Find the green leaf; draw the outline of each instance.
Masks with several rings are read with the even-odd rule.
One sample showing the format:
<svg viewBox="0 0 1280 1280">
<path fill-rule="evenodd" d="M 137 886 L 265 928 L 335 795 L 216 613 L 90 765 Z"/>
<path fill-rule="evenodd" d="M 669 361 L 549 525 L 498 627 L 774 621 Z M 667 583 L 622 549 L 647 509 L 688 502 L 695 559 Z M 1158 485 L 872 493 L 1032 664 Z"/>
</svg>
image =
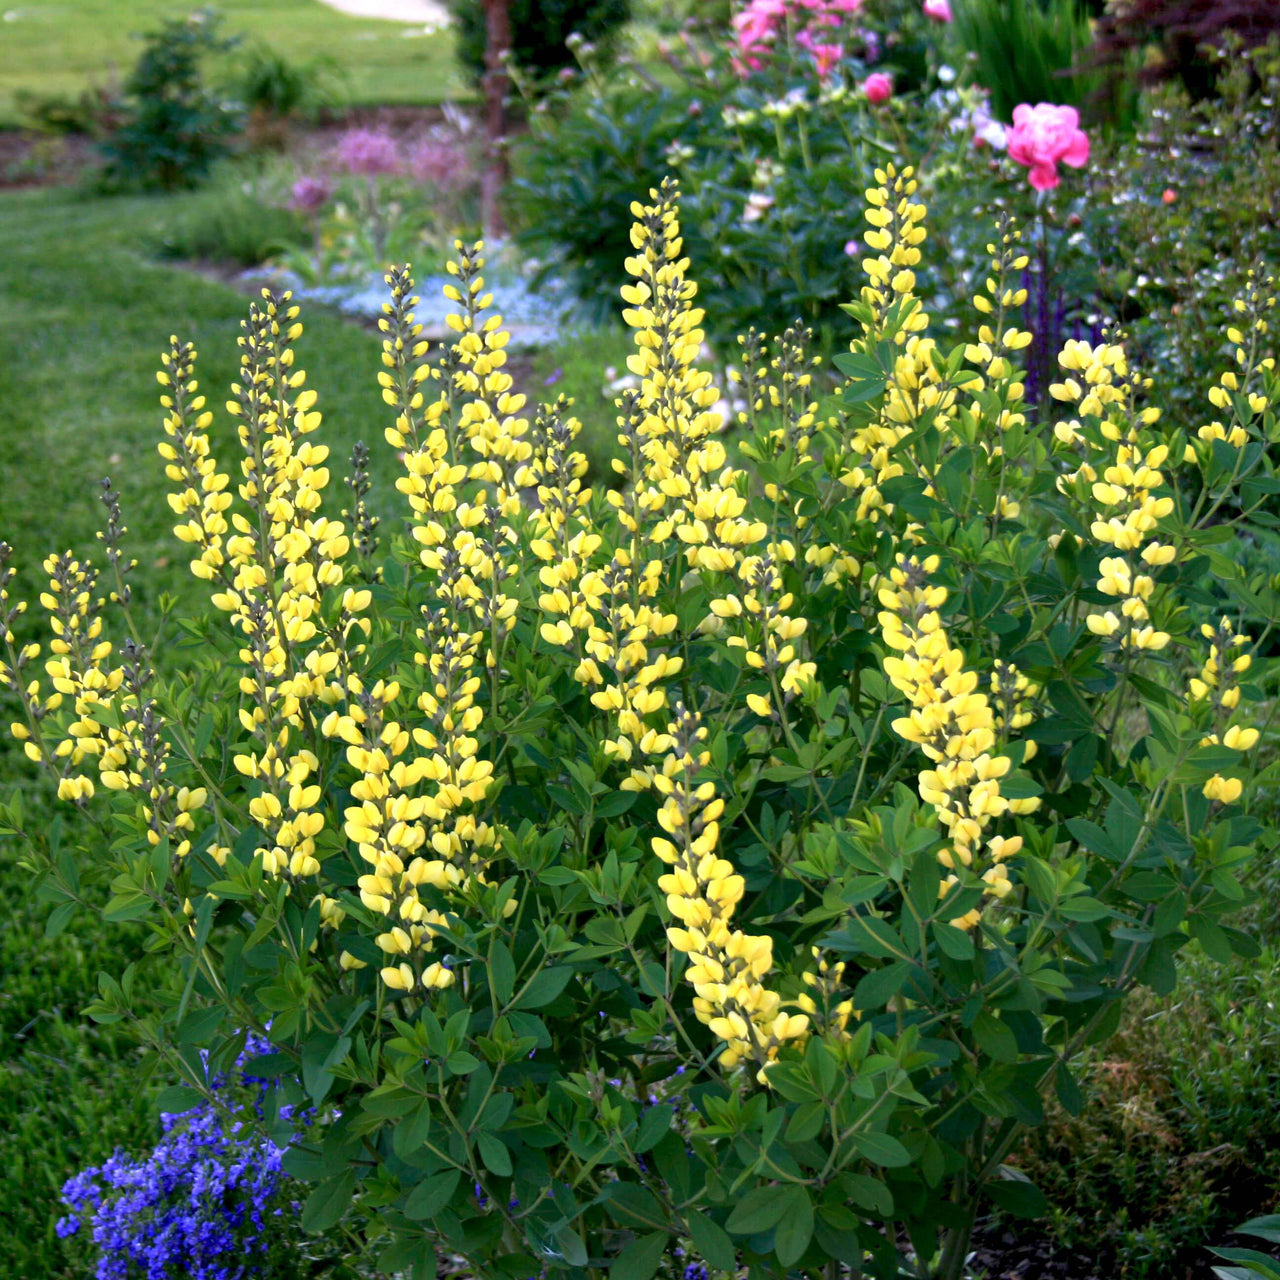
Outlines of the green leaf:
<svg viewBox="0 0 1280 1280">
<path fill-rule="evenodd" d="M 185 1112 L 204 1102 L 204 1095 L 198 1090 L 187 1086 L 175 1085 L 163 1089 L 156 1100 L 157 1110 L 164 1113 L 177 1114 Z"/>
<path fill-rule="evenodd" d="M 1079 1115 L 1083 1109 L 1086 1101 L 1078 1083 L 1065 1063 L 1059 1063 L 1056 1072 L 1055 1081 L 1058 1100 L 1068 1114 L 1074 1117 Z"/>
<path fill-rule="evenodd" d="M 302 1211 L 301 1222 L 303 1230 L 309 1233 L 320 1233 L 335 1225 L 350 1205 L 356 1182 L 355 1170 L 348 1169 L 317 1186 L 307 1198 Z"/>
<path fill-rule="evenodd" d="M 822 941 L 821 945 L 828 946 L 845 954 L 862 955 L 902 959 L 907 958 L 908 952 L 901 938 L 885 920 L 871 916 L 851 915 L 843 928 Z"/>
<path fill-rule="evenodd" d="M 542 970 L 535 975 L 521 995 L 516 999 L 514 1007 L 518 1009 L 540 1008 L 550 1003 L 561 993 L 575 971 L 570 966 L 558 966 Z"/>
<path fill-rule="evenodd" d="M 775 1251 L 779 1261 L 785 1268 L 794 1265 L 804 1254 L 812 1238 L 814 1227 L 813 1207 L 808 1194 L 802 1187 L 791 1187 L 781 1194 L 785 1207 L 775 1232 Z"/>
<path fill-rule="evenodd" d="M 665 1232 L 653 1232 L 634 1240 L 616 1256 L 610 1267 L 610 1276 L 615 1280 L 651 1280 L 662 1261 L 669 1238 Z"/>
<path fill-rule="evenodd" d="M 969 934 L 947 923 L 935 922 L 931 926 L 931 932 L 940 950 L 950 959 L 964 961 L 972 959 L 974 955 L 974 943 Z"/>
<path fill-rule="evenodd" d="M 991 1012 L 984 1010 L 979 1013 L 974 1021 L 972 1030 L 979 1047 L 996 1062 L 1007 1063 L 1017 1062 L 1018 1056 L 1018 1047 L 1013 1031 Z"/>
<path fill-rule="evenodd" d="M 846 1174 L 840 1181 L 846 1189 L 850 1200 L 862 1208 L 875 1212 L 886 1218 L 893 1214 L 894 1206 L 892 1194 L 883 1182 L 863 1174 Z"/>
<path fill-rule="evenodd" d="M 634 1231 L 637 1227 L 651 1229 L 664 1229 L 666 1225 L 666 1215 L 655 1197 L 646 1189 L 635 1183 L 616 1181 L 607 1185 L 599 1198 L 606 1201 L 610 1212 L 621 1225 Z"/>
<path fill-rule="evenodd" d="M 1246 1263 L 1246 1268 L 1243 1274 L 1258 1278 L 1258 1280 L 1280 1280 L 1280 1270 L 1277 1270 L 1274 1259 L 1258 1251 L 1248 1249 L 1224 1248 L 1213 1248 L 1209 1251 L 1229 1261 Z"/>
<path fill-rule="evenodd" d="M 492 1173 L 501 1177 L 510 1177 L 513 1169 L 510 1152 L 506 1145 L 491 1133 L 480 1133 L 476 1138 L 477 1147 L 485 1167 Z"/>
<path fill-rule="evenodd" d="M 603 797 L 596 803 L 594 811 L 595 817 L 599 819 L 614 818 L 626 813 L 635 805 L 639 798 L 640 793 L 636 791 L 616 791 Z"/>
<path fill-rule="evenodd" d="M 1066 825 L 1072 836 L 1086 849 L 1109 861 L 1118 863 L 1123 861 L 1124 853 L 1108 833 L 1093 823 L 1081 818 L 1074 817 L 1067 820 Z"/>
<path fill-rule="evenodd" d="M 316 1037 L 304 1044 L 301 1061 L 303 1085 L 314 1104 L 318 1106 L 323 1100 L 334 1083 L 332 1069 L 345 1059 L 351 1047 L 351 1038 L 347 1036 L 334 1037 L 330 1034 Z"/>
<path fill-rule="evenodd" d="M 66 902 L 54 908 L 46 922 L 44 936 L 46 940 L 53 940 L 62 933 L 70 922 L 78 909 L 78 904 L 74 902 Z"/>
<path fill-rule="evenodd" d="M 178 1044 L 203 1043 L 213 1035 L 225 1015 L 226 1010 L 220 1007 L 195 1010 L 183 1019 L 177 1030 L 176 1039 Z"/>
<path fill-rule="evenodd" d="M 430 1099 L 422 1098 L 416 1104 L 412 1112 L 397 1124 L 392 1136 L 393 1151 L 401 1160 L 409 1160 L 420 1151 L 430 1131 L 431 1119 Z"/>
<path fill-rule="evenodd" d="M 910 974 L 913 965 L 903 960 L 866 973 L 857 984 L 854 993 L 854 1005 L 861 1010 L 873 1010 L 881 1008 L 900 991 Z"/>
<path fill-rule="evenodd" d="M 633 1148 L 636 1153 L 643 1153 L 656 1146 L 670 1129 L 675 1113 L 674 1106 L 664 1104 L 648 1108 L 643 1114 Z"/>
<path fill-rule="evenodd" d="M 1219 926 L 1202 915 L 1194 914 L 1187 919 L 1192 936 L 1198 941 L 1205 952 L 1210 958 L 1220 963 L 1230 962 L 1232 955 L 1232 950 L 1226 935 Z"/>
<path fill-rule="evenodd" d="M 555 1234 L 555 1240 L 559 1247 L 564 1260 L 572 1267 L 585 1267 L 588 1260 L 588 1255 L 582 1240 L 572 1228 L 566 1225 L 558 1230 Z"/>
<path fill-rule="evenodd" d="M 1254 1236 L 1272 1243 L 1280 1244 L 1280 1215 L 1268 1215 L 1249 1220 L 1236 1229 L 1236 1234 L 1245 1234 Z"/>
<path fill-rule="evenodd" d="M 737 1268 L 737 1256 L 730 1237 L 720 1226 L 704 1214 L 693 1212 L 688 1215 L 687 1224 L 691 1239 L 698 1255 L 714 1270 L 734 1273 Z"/>
<path fill-rule="evenodd" d="M 1047 1197 L 1031 1183 L 1021 1178 L 995 1181 L 984 1184 L 983 1189 L 987 1196 L 1002 1209 L 1016 1217 L 1030 1219 L 1042 1218 L 1048 1214 L 1050 1207 Z"/>
<path fill-rule="evenodd" d="M 785 1208 L 785 1202 L 776 1186 L 758 1187 L 747 1194 L 736 1204 L 725 1224 L 726 1231 L 738 1235 L 754 1235 L 769 1229 L 777 1224 Z"/>
<path fill-rule="evenodd" d="M 907 1167 L 911 1162 L 911 1156 L 905 1147 L 896 1139 L 886 1134 L 875 1132 L 859 1132 L 854 1135 L 853 1140 L 857 1149 L 868 1161 L 882 1167 L 892 1168 Z"/>
<path fill-rule="evenodd" d="M 384 1272 L 398 1276 L 406 1275 L 411 1280 L 435 1280 L 438 1270 L 438 1261 L 434 1246 L 426 1236 L 414 1239 L 397 1241 L 385 1248 L 378 1256 L 378 1266 Z"/>
<path fill-rule="evenodd" d="M 819 1100 L 801 1105 L 795 1112 L 787 1126 L 785 1138 L 788 1143 L 797 1143 L 810 1141 L 821 1131 L 827 1116 L 827 1104 L 823 1101 Z"/>
<path fill-rule="evenodd" d="M 1066 919 L 1081 922 L 1092 922 L 1109 917 L 1113 914 L 1110 908 L 1094 898 L 1086 896 L 1076 896 L 1065 900 L 1059 904 L 1059 912 Z"/>
<path fill-rule="evenodd" d="M 492 943 L 490 954 L 490 979 L 494 995 L 501 1007 L 505 1007 L 511 999 L 514 987 L 515 975 L 515 965 L 510 951 L 503 942 L 496 940 Z"/>
<path fill-rule="evenodd" d="M 151 899 L 137 890 L 111 897 L 103 911 L 103 918 L 110 922 L 117 923 L 133 921 L 141 918 L 150 912 L 153 904 Z"/>
<path fill-rule="evenodd" d="M 422 1220 L 434 1218 L 449 1204 L 461 1180 L 461 1172 L 455 1168 L 426 1178 L 410 1191 L 404 1207 L 405 1216 L 413 1220 Z"/>
</svg>

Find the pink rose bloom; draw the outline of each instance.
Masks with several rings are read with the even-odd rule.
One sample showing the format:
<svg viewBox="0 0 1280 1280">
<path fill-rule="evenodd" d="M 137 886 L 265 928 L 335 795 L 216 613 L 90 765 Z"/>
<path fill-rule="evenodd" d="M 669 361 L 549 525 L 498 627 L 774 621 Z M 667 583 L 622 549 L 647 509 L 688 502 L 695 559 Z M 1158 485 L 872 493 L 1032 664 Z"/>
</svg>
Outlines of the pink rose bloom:
<svg viewBox="0 0 1280 1280">
<path fill-rule="evenodd" d="M 952 22 L 952 14 L 948 0 L 924 0 L 923 7 L 923 14 L 932 20 L 944 23 Z"/>
<path fill-rule="evenodd" d="M 844 56 L 844 46 L 840 44 L 815 43 L 811 46 L 810 51 L 814 58 L 817 75 L 821 81 L 826 81 Z"/>
<path fill-rule="evenodd" d="M 1039 191 L 1050 190 L 1059 185 L 1058 161 L 1076 168 L 1082 167 L 1089 158 L 1090 145 L 1087 136 L 1079 127 L 1079 115 L 1074 107 L 1040 103 L 1033 107 L 1026 103 L 1016 106 L 1013 115 L 1014 124 L 1007 134 L 1007 149 L 1011 158 L 1030 169 L 1029 180 L 1032 187 Z"/>
<path fill-rule="evenodd" d="M 827 7 L 830 11 L 848 14 L 857 14 L 862 8 L 865 0 L 827 0 Z"/>
<path fill-rule="evenodd" d="M 823 81 L 829 78 L 831 72 L 839 63 L 844 54 L 844 45 L 837 43 L 824 43 L 817 38 L 812 29 L 804 29 L 797 34 L 796 41 L 813 56 L 819 79 Z"/>
<path fill-rule="evenodd" d="M 892 95 L 892 79 L 889 74 L 882 72 L 876 72 L 869 75 L 863 83 L 862 88 L 867 100 L 874 105 L 887 101 Z"/>
<path fill-rule="evenodd" d="M 733 16 L 732 23 L 741 50 L 745 52 L 769 41 L 773 36 L 786 11 L 786 0 L 751 0 L 750 4 L 741 12 Z"/>
</svg>

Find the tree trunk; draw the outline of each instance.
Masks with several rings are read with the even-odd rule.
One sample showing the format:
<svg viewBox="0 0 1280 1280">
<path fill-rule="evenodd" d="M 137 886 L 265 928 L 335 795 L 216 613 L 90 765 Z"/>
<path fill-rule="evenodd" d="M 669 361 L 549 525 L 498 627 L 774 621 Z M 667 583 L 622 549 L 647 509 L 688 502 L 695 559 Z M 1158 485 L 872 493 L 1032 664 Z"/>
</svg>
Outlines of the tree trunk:
<svg viewBox="0 0 1280 1280">
<path fill-rule="evenodd" d="M 482 0 L 486 26 L 485 71 L 483 82 L 485 109 L 485 151 L 481 193 L 481 219 L 485 237 L 501 236 L 506 232 L 500 206 L 500 196 L 510 174 L 506 149 L 504 103 L 509 84 L 504 59 L 511 46 L 509 0 Z"/>
</svg>

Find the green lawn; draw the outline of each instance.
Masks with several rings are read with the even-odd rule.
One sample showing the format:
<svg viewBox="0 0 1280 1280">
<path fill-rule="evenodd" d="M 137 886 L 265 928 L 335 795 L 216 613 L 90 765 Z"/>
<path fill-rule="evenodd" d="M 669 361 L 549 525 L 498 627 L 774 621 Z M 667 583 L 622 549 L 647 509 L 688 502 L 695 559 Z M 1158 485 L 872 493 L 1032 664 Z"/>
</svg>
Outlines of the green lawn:
<svg viewBox="0 0 1280 1280">
<path fill-rule="evenodd" d="M 171 331 L 196 339 L 202 353 L 202 378 L 213 406 L 222 404 L 235 369 L 237 325 L 247 301 L 229 288 L 146 262 L 132 248 L 151 225 L 197 197 L 82 202 L 62 191 L 0 196 L 0 491 L 0 538 L 13 544 L 20 567 L 18 595 L 30 598 L 41 582 L 40 561 L 50 549 L 68 547 L 91 554 L 100 517 L 94 482 L 109 472 L 123 492 L 131 547 L 140 562 L 134 585 L 144 613 L 152 611 L 161 590 L 198 605 L 201 597 L 170 534 L 161 461 L 154 450 L 160 424 L 155 368 Z M 95 992 L 98 971 L 116 972 L 141 955 L 141 931 L 80 916 L 53 942 L 42 937 L 48 908 L 36 903 L 17 842 L 0 837 L 0 1148 L 6 1191 L 0 1218 L 0 1275 L 18 1280 L 80 1280 L 85 1274 L 54 1234 L 58 1189 L 69 1174 L 123 1145 L 139 1151 L 153 1144 L 156 1133 L 149 1093 L 139 1091 L 128 1034 L 84 1022 L 80 1011 Z M 393 460 L 380 444 L 382 418 L 376 384 L 378 345 L 375 336 L 321 312 L 308 317 L 299 355 L 321 395 L 337 487 L 353 441 L 364 435 L 382 463 L 379 502 L 391 513 Z M 75 813 L 55 803 L 0 729 L 0 798 L 21 789 L 30 829 L 47 833 L 57 812 L 70 826 Z M 216 436 L 230 465 L 231 433 L 222 414 Z M 4 703 L 0 726 L 13 718 Z"/>
<path fill-rule="evenodd" d="M 354 104 L 430 104 L 465 93 L 452 59 L 452 38 L 447 32 L 429 35 L 400 23 L 352 18 L 313 0 L 220 0 L 217 7 L 225 17 L 224 30 L 262 40 L 299 64 L 321 56 L 334 59 L 344 73 L 344 92 Z M 197 0 L 8 0 L 0 10 L 0 124 L 14 122 L 14 96 L 18 91 L 75 96 L 90 84 L 122 79 L 138 55 L 137 33 L 154 28 L 163 17 L 180 17 L 198 7 Z"/>
</svg>

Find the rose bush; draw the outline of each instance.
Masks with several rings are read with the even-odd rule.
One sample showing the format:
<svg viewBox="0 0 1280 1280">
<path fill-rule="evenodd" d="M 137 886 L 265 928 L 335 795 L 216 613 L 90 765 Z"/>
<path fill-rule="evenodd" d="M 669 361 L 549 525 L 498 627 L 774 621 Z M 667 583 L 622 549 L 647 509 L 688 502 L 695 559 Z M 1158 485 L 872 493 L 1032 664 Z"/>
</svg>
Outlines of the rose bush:
<svg viewBox="0 0 1280 1280">
<path fill-rule="evenodd" d="M 858 229 L 857 206 L 873 168 L 887 158 L 924 153 L 920 177 L 933 195 L 969 205 L 992 187 L 985 142 L 974 143 L 991 125 L 980 92 L 954 89 L 921 97 L 916 45 L 862 12 L 842 13 L 843 60 L 824 81 L 807 46 L 787 38 L 788 24 L 776 18 L 771 43 L 751 46 L 762 66 L 741 76 L 738 45 L 690 46 L 682 58 L 671 55 L 679 80 L 599 75 L 588 62 L 583 84 L 570 86 L 531 117 L 531 133 L 515 150 L 513 221 L 520 242 L 606 312 L 613 306 L 604 282 L 614 261 L 628 252 L 632 192 L 652 186 L 669 169 L 680 174 L 691 250 L 703 265 L 700 284 L 708 304 L 710 338 L 721 359 L 731 359 L 736 335 L 752 326 L 779 333 L 795 321 L 814 328 L 826 350 L 841 319 L 838 305 L 858 287 L 858 265 L 843 254 L 843 246 Z M 956 300 L 969 292 L 960 278 L 973 259 L 959 245 L 924 266 L 923 296 Z M 959 219 L 948 222 L 948 238 L 965 231 Z"/>
<path fill-rule="evenodd" d="M 270 1082 L 261 1105 L 315 1108 L 313 1128 L 282 1157 L 286 1173 L 313 1184 L 301 1217 L 309 1231 L 341 1224 L 389 1272 L 435 1275 L 437 1247 L 463 1257 L 476 1275 L 650 1278 L 678 1246 L 717 1272 L 823 1270 L 960 1277 L 974 1220 L 986 1203 L 1034 1214 L 1043 1198 L 1005 1159 L 1052 1094 L 1070 1112 L 1082 1102 L 1072 1063 L 1114 1028 L 1129 990 L 1172 990 L 1182 950 L 1254 954 L 1253 940 L 1227 923 L 1253 852 L 1276 838 L 1250 814 L 1259 688 L 1241 610 L 1280 621 L 1278 601 L 1243 576 L 1230 542 L 1279 491 L 1272 281 L 1254 278 L 1227 318 L 1232 366 L 1208 392 L 1220 434 L 1163 426 L 1152 388 L 1116 342 L 1067 344 L 1052 393 L 1062 420 L 1041 431 L 1024 414 L 1019 231 L 1005 218 L 992 240 L 971 342 L 940 345 L 915 286 L 927 232 L 913 174 L 885 167 L 867 193 L 864 270 L 838 407 L 819 418 L 803 333 L 743 341 L 747 471 L 728 464 L 672 183 L 637 205 L 624 297 L 638 385 L 618 400 L 617 488 L 588 492 L 566 402 L 527 407 L 505 370 L 505 335 L 484 291 L 480 248 L 458 249 L 456 341 L 434 358 L 416 323 L 409 273 L 390 272 L 380 382 L 408 515 L 381 547 L 358 464 L 343 519 L 325 513 L 330 473 L 315 394 L 296 362 L 297 308 L 269 293 L 251 308 L 229 409 L 240 456 L 235 485 L 187 343 L 174 339 L 163 363 L 164 459 L 179 536 L 216 614 L 180 621 L 188 658 L 162 683 L 132 626 L 124 527 L 111 501 L 101 567 L 69 552 L 50 557 L 39 628 L 0 578 L 3 679 L 18 707 L 13 734 L 102 833 L 79 853 L 52 852 L 11 803 L 0 826 L 24 836 L 56 930 L 71 928 L 89 885 L 109 882 L 108 919 L 148 921 L 150 964 L 182 967 L 165 1016 L 137 1026 L 193 1105 L 258 1033 L 271 1044 L 244 1069 Z M 102 980 L 94 1017 L 126 1022 L 147 964 Z M 118 648 L 107 632 L 108 596 L 128 635 Z"/>
</svg>

